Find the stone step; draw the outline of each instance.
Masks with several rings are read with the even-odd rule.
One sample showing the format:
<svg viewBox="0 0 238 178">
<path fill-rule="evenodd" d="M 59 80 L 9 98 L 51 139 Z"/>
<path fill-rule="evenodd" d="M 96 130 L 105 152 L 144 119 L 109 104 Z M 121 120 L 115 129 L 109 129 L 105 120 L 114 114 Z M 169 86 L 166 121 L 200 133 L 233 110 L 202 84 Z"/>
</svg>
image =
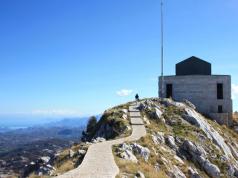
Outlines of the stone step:
<svg viewBox="0 0 238 178">
<path fill-rule="evenodd" d="M 139 117 L 140 119 L 141 115 L 140 112 L 130 112 L 129 115 L 131 118 L 135 117 Z"/>
<path fill-rule="evenodd" d="M 131 122 L 130 120 L 131 124 L 132 125 L 144 125 L 144 124 L 141 118 L 137 117 L 139 118 L 135 117 L 137 118 L 131 118 Z"/>
</svg>

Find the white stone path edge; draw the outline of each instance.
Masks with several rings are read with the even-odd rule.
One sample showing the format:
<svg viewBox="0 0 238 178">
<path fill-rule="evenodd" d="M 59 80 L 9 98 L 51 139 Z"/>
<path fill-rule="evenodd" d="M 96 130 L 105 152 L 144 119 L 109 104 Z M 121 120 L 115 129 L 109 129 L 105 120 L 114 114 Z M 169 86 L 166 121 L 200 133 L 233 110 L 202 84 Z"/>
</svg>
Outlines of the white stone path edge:
<svg viewBox="0 0 238 178">
<path fill-rule="evenodd" d="M 129 107 L 129 114 L 131 122 L 132 128 L 132 134 L 128 137 L 115 140 L 107 141 L 91 145 L 88 150 L 81 165 L 77 168 L 65 173 L 65 174 L 58 176 L 58 178 L 115 178 L 116 175 L 119 174 L 119 169 L 115 162 L 114 157 L 112 151 L 112 146 L 115 145 L 123 143 L 129 141 L 135 141 L 146 135 L 146 130 L 141 117 L 139 110 L 138 110 L 136 105 L 132 105 L 130 106 Z"/>
</svg>

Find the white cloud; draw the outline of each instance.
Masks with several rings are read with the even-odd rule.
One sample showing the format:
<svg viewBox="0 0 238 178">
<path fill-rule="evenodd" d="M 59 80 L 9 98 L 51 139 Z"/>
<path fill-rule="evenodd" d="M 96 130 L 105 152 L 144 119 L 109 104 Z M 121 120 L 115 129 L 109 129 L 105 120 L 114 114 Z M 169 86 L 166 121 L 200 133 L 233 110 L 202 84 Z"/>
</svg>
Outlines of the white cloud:
<svg viewBox="0 0 238 178">
<path fill-rule="evenodd" d="M 232 84 L 232 98 L 234 99 L 238 99 L 238 85 L 234 84 Z"/>
<path fill-rule="evenodd" d="M 132 94 L 133 90 L 127 89 L 123 89 L 121 90 L 116 92 L 117 95 L 123 97 L 128 96 Z"/>
</svg>

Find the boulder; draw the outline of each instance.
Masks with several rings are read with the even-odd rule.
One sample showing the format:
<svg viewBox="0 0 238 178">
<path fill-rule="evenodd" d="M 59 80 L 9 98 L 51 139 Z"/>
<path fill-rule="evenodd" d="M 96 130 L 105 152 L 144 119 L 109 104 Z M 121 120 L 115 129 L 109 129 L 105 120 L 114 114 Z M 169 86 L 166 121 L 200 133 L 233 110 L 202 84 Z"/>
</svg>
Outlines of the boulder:
<svg viewBox="0 0 238 178">
<path fill-rule="evenodd" d="M 96 139 L 92 139 L 92 143 L 97 143 L 106 141 L 106 139 L 102 137 L 97 137 Z"/>
<path fill-rule="evenodd" d="M 207 160 L 203 163 L 204 167 L 203 166 L 204 170 L 208 173 L 207 174 L 213 178 L 219 178 L 220 176 L 220 170 L 217 166 L 213 164 L 208 160 Z"/>
<path fill-rule="evenodd" d="M 164 134 L 163 132 L 158 132 L 152 135 L 152 139 L 155 144 L 164 144 L 165 143 Z"/>
<path fill-rule="evenodd" d="M 155 107 L 155 112 L 158 119 L 160 119 L 161 118 L 163 113 L 160 109 L 156 108 Z"/>
<path fill-rule="evenodd" d="M 45 164 L 49 162 L 51 158 L 48 156 L 43 156 L 45 157 L 41 157 L 40 160 L 44 162 L 42 163 L 46 163 Z"/>
<path fill-rule="evenodd" d="M 190 141 L 185 140 L 181 148 L 186 154 L 187 158 L 192 160 L 194 163 L 198 163 L 201 167 L 210 177 L 215 178 L 219 178 L 220 176 L 220 171 L 218 167 L 210 162 L 206 157 L 207 154 L 205 150 L 200 146 L 198 146 Z"/>
<path fill-rule="evenodd" d="M 172 136 L 167 136 L 166 139 L 166 144 L 172 149 L 176 151 L 177 149 L 177 148 L 174 137 Z"/>
<path fill-rule="evenodd" d="M 132 144 L 133 153 L 134 151 L 135 153 L 140 155 L 145 161 L 148 161 L 150 154 L 150 150 L 147 148 L 140 145 L 136 143 Z"/>
<path fill-rule="evenodd" d="M 201 178 L 201 177 L 197 171 L 197 170 L 194 169 L 190 167 L 188 169 L 189 178 Z"/>
<path fill-rule="evenodd" d="M 132 151 L 132 146 L 129 144 L 124 143 L 119 145 L 119 149 L 120 151 L 124 151 L 128 150 Z"/>
<path fill-rule="evenodd" d="M 86 154 L 86 150 L 78 150 L 78 154 L 81 155 L 85 155 Z"/>
<path fill-rule="evenodd" d="M 132 151 L 128 150 L 126 150 L 124 151 L 120 153 L 119 152 L 119 157 L 125 160 L 127 160 L 131 161 L 135 163 L 139 162 L 138 161 L 134 154 L 133 155 Z"/>
<path fill-rule="evenodd" d="M 185 174 L 176 166 L 173 166 L 173 167 L 170 173 L 170 177 L 175 178 L 186 178 Z"/>
</svg>

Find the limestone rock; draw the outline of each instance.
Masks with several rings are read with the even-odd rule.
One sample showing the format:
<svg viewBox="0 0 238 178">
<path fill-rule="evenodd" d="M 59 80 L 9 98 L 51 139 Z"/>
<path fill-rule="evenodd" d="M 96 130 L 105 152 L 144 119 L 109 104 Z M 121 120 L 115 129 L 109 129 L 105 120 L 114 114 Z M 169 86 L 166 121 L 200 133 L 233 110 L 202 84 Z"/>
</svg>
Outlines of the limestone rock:
<svg viewBox="0 0 238 178">
<path fill-rule="evenodd" d="M 204 165 L 204 169 L 208 174 L 209 175 L 213 178 L 219 178 L 220 176 L 220 170 L 217 166 L 213 164 L 208 160 L 207 160 L 203 163 Z"/>
<path fill-rule="evenodd" d="M 194 144 L 190 141 L 188 141 L 186 140 L 181 147 L 183 151 L 185 151 L 189 160 L 190 157 L 194 163 L 198 163 L 205 171 L 210 177 L 215 178 L 219 178 L 220 176 L 220 171 L 218 167 L 210 162 L 206 157 L 207 154 L 205 150 L 200 146 L 198 146 Z"/>
<path fill-rule="evenodd" d="M 173 178 L 186 178 L 185 174 L 176 166 L 173 166 L 173 167 L 170 173 L 170 177 Z"/>
<path fill-rule="evenodd" d="M 166 142 L 169 147 L 174 150 L 177 150 L 177 148 L 174 137 L 172 136 L 167 136 L 166 138 Z"/>
<path fill-rule="evenodd" d="M 185 99 L 184 102 L 185 104 L 195 110 L 196 110 L 196 106 L 192 103 L 189 101 Z"/>
<path fill-rule="evenodd" d="M 144 116 L 143 119 L 145 123 L 145 124 L 150 125 L 150 121 L 148 120 L 146 116 Z"/>
<path fill-rule="evenodd" d="M 155 109 L 155 110 L 157 118 L 161 119 L 159 118 L 161 118 L 163 113 L 160 109 L 156 108 Z"/>
<path fill-rule="evenodd" d="M 190 167 L 188 169 L 189 178 L 201 178 L 201 177 L 198 172 L 194 169 Z"/>
<path fill-rule="evenodd" d="M 70 149 L 69 152 L 70 158 L 74 157 L 75 153 L 74 151 Z"/>
<path fill-rule="evenodd" d="M 48 156 L 43 156 L 45 157 L 42 157 L 39 159 L 45 163 L 48 163 L 49 162 L 51 158 Z"/>
<path fill-rule="evenodd" d="M 164 144 L 165 143 L 164 134 L 163 132 L 158 132 L 152 135 L 152 139 L 155 144 Z"/>
<path fill-rule="evenodd" d="M 97 138 L 92 140 L 92 143 L 97 143 L 106 141 L 106 139 L 102 137 L 97 137 Z"/>
<path fill-rule="evenodd" d="M 84 150 L 78 150 L 78 154 L 81 155 L 85 155 L 86 153 L 86 151 Z"/>
<path fill-rule="evenodd" d="M 132 143 L 132 148 L 135 153 L 140 155 L 145 161 L 148 161 L 150 154 L 150 150 L 147 148 L 140 145 L 136 143 L 134 143 L 133 145 Z"/>
<path fill-rule="evenodd" d="M 131 152 L 133 151 L 127 150 L 124 151 L 119 154 L 119 156 L 120 158 L 131 161 L 135 163 L 139 162 L 138 161 L 134 154 Z"/>
</svg>

